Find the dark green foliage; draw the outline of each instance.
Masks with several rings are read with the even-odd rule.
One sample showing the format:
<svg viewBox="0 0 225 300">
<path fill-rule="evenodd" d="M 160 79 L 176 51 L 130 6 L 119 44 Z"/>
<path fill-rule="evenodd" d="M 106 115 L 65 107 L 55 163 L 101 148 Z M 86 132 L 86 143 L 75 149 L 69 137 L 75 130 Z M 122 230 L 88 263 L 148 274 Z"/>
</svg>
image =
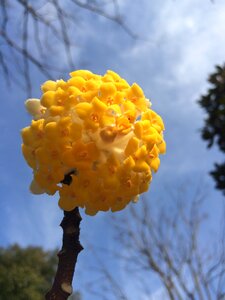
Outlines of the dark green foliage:
<svg viewBox="0 0 225 300">
<path fill-rule="evenodd" d="M 211 84 L 213 86 L 209 89 L 207 94 L 201 97 L 199 101 L 200 104 L 206 112 L 207 116 L 205 120 L 205 124 L 201 131 L 202 138 L 208 142 L 208 146 L 209 148 L 216 144 L 222 152 L 225 152 L 225 65 L 223 66 L 216 66 L 216 72 L 210 75 L 208 80 Z M 216 188 L 221 189 L 225 195 L 225 163 L 221 164 L 215 164 L 215 169 L 210 173 L 213 177 L 216 182 Z"/>
<path fill-rule="evenodd" d="M 57 251 L 45 251 L 40 247 L 32 247 L 22 248 L 16 244 L 7 248 L 0 248 L 0 300 L 43 300 L 45 294 L 51 287 L 55 274 L 58 262 Z M 69 297 L 69 300 L 81 300 L 81 296 L 78 291 Z"/>
<path fill-rule="evenodd" d="M 216 188 L 219 189 L 223 190 L 224 195 L 225 193 L 225 163 L 221 164 L 217 164 L 216 162 L 214 171 L 210 172 L 210 173 L 213 177 L 216 182 Z"/>
<path fill-rule="evenodd" d="M 43 300 L 45 292 L 50 288 L 54 275 L 57 263 L 57 256 L 55 251 L 49 252 L 45 251 L 38 247 L 21 248 L 17 245 L 14 245 L 7 248 L 0 248 L 0 300 L 7 300 L 5 299 L 14 300 Z"/>
</svg>

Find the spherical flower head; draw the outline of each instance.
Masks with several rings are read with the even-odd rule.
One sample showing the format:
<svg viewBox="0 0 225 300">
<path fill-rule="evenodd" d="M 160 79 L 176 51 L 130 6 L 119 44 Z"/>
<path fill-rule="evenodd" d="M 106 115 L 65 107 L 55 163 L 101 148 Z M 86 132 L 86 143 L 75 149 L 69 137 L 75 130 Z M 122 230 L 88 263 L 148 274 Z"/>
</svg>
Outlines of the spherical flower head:
<svg viewBox="0 0 225 300">
<path fill-rule="evenodd" d="M 26 104 L 27 110 L 33 117 L 32 124 L 22 130 L 22 137 L 23 141 L 22 148 L 23 154 L 28 164 L 33 170 L 33 180 L 30 187 L 32 193 L 36 194 L 47 193 L 52 195 L 59 191 L 59 206 L 68 212 L 77 206 L 84 207 L 87 214 L 94 215 L 99 211 L 106 211 L 110 209 L 115 212 L 122 209 L 131 201 L 137 201 L 139 195 L 147 191 L 152 178 L 152 171 L 157 172 L 160 163 L 159 154 L 165 153 L 166 146 L 163 136 L 164 125 L 160 116 L 151 109 L 151 103 L 145 96 L 141 88 L 135 83 L 131 86 L 115 72 L 109 71 L 103 76 L 97 75 L 85 70 L 79 70 L 71 73 L 68 81 L 59 80 L 55 81 L 46 81 L 41 88 L 43 93 L 41 99 L 27 99 Z"/>
</svg>

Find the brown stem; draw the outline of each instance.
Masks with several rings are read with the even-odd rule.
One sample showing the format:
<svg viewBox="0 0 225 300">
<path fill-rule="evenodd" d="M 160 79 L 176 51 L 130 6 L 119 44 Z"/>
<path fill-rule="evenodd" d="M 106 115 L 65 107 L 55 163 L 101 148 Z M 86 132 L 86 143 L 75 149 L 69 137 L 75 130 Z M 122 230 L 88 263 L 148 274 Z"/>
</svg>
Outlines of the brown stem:
<svg viewBox="0 0 225 300">
<path fill-rule="evenodd" d="M 79 227 L 81 218 L 78 207 L 73 210 L 68 212 L 64 211 L 64 217 L 60 225 L 63 229 L 63 241 L 62 248 L 58 254 L 58 258 L 59 258 L 57 271 L 55 277 L 54 282 L 50 291 L 46 294 L 45 299 L 48 300 L 66 300 L 72 293 L 72 282 L 76 263 L 78 254 L 83 248 L 79 241 L 80 228 Z"/>
</svg>

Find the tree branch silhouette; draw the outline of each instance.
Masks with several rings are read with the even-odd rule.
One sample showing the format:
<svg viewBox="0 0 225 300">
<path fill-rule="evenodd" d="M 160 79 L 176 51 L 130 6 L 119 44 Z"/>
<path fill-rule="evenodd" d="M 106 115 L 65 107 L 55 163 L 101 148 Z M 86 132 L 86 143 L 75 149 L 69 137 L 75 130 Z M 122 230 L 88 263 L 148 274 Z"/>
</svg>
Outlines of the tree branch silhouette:
<svg viewBox="0 0 225 300">
<path fill-rule="evenodd" d="M 30 97 L 31 93 L 32 85 L 30 70 L 32 66 L 36 67 L 43 76 L 50 79 L 65 72 L 74 68 L 77 62 L 74 62 L 73 52 L 74 48 L 74 34 L 78 29 L 76 14 L 78 10 L 88 11 L 93 14 L 97 15 L 117 24 L 132 38 L 139 38 L 126 24 L 124 18 L 120 12 L 118 0 L 109 1 L 87 1 L 70 0 L 65 3 L 57 0 L 51 0 L 45 1 L 39 0 L 34 2 L 27 0 L 0 0 L 0 18 L 1 22 L 0 27 L 0 70 L 2 75 L 9 85 L 12 81 L 17 84 L 19 80 Z M 60 45 L 63 50 L 60 54 L 65 56 L 67 62 L 67 66 L 57 66 L 52 59 L 54 56 L 57 61 L 59 53 L 55 53 L 55 45 Z M 16 62 L 16 67 L 22 78 L 15 78 L 15 64 L 12 65 L 12 56 Z M 111 9 L 108 8 L 110 4 Z"/>
</svg>

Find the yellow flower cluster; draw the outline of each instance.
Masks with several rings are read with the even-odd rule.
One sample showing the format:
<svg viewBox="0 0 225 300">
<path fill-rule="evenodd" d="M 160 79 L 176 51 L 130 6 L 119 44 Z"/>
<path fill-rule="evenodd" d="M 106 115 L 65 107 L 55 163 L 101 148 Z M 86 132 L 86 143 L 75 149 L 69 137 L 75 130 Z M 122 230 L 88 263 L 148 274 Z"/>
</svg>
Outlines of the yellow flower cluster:
<svg viewBox="0 0 225 300">
<path fill-rule="evenodd" d="M 156 172 L 160 163 L 159 154 L 164 153 L 166 146 L 163 137 L 164 124 L 160 116 L 151 109 L 149 100 L 145 98 L 142 89 L 135 83 L 131 86 L 115 72 L 109 71 L 103 76 L 97 75 L 85 70 L 80 70 L 70 73 L 71 77 L 68 81 L 46 81 L 41 88 L 43 92 L 41 99 L 27 99 L 26 104 L 27 109 L 33 117 L 31 125 L 22 130 L 22 151 L 27 162 L 33 170 L 33 180 L 30 187 L 32 192 L 36 194 L 43 193 L 53 194 L 58 190 L 60 195 L 59 206 L 68 212 L 77 206 L 84 207 L 87 214 L 93 215 L 100 211 L 106 211 L 110 209 L 114 211 L 121 210 L 131 201 L 137 201 L 138 195 L 148 190 L 152 177 L 152 170 Z"/>
</svg>

